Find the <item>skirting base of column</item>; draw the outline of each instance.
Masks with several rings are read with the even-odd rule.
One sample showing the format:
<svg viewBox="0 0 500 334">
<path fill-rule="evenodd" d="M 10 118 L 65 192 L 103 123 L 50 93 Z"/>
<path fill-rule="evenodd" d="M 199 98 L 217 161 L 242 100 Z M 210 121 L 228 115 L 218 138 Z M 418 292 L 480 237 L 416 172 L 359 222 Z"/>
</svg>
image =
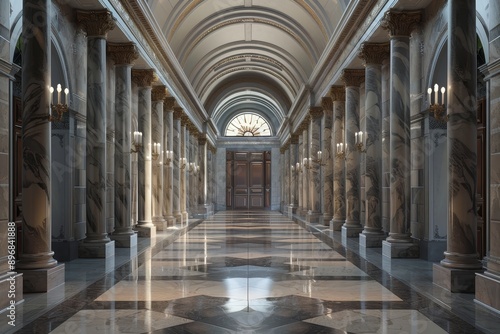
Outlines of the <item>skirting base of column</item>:
<svg viewBox="0 0 500 334">
<path fill-rule="evenodd" d="M 15 272 L 3 275 L 0 279 L 0 296 L 3 296 L 3 298 L 0 298 L 0 314 L 4 310 L 10 305 L 11 299 L 17 304 L 23 301 L 23 274 Z M 8 298 L 9 294 L 9 291 L 14 291 L 15 295 L 12 299 Z"/>
<path fill-rule="evenodd" d="M 189 217 L 189 213 L 186 211 L 184 212 L 182 212 L 182 220 L 183 222 L 187 222 Z"/>
<path fill-rule="evenodd" d="M 359 243 L 361 247 L 368 248 L 377 248 L 382 247 L 382 242 L 386 239 L 386 235 L 382 233 L 378 234 L 372 233 L 369 234 L 361 233 L 359 235 Z"/>
<path fill-rule="evenodd" d="M 137 238 L 138 238 L 136 233 L 132 234 L 111 234 L 110 238 L 115 241 L 115 247 L 120 248 L 130 248 L 137 247 Z"/>
<path fill-rule="evenodd" d="M 165 218 L 165 219 L 167 223 L 167 228 L 173 227 L 176 223 L 176 218 L 173 216 L 168 216 L 166 217 Z"/>
<path fill-rule="evenodd" d="M 474 293 L 475 288 L 476 273 L 480 273 L 483 271 L 481 270 L 454 269 L 445 267 L 439 264 L 433 264 L 433 283 L 451 292 Z"/>
<path fill-rule="evenodd" d="M 500 276 L 494 275 L 487 272 L 483 273 L 478 273 L 475 278 L 475 301 L 481 304 L 491 308 L 497 312 L 500 312 Z"/>
<path fill-rule="evenodd" d="M 359 234 L 363 231 L 363 227 L 361 226 L 355 226 L 343 225 L 341 228 L 342 234 L 342 238 L 352 238 L 359 237 Z"/>
<path fill-rule="evenodd" d="M 321 223 L 325 226 L 330 226 L 330 223 L 332 219 L 332 216 L 329 214 L 324 214 L 322 215 L 321 215 L 320 219 L 320 223 Z"/>
<path fill-rule="evenodd" d="M 152 221 L 156 228 L 156 231 L 163 231 L 167 229 L 167 224 L 166 220 L 163 219 L 163 217 L 153 217 Z"/>
<path fill-rule="evenodd" d="M 319 223 L 320 221 L 321 214 L 317 212 L 307 212 L 306 217 L 306 222 L 311 223 Z"/>
<path fill-rule="evenodd" d="M 389 242 L 384 240 L 382 243 L 382 252 L 383 256 L 390 258 L 419 258 L 420 253 L 419 250 L 419 245 L 411 242 Z"/>
<path fill-rule="evenodd" d="M 23 274 L 23 291 L 32 293 L 44 292 L 48 292 L 60 286 L 64 285 L 65 281 L 65 264 L 59 264 L 54 267 L 46 269 L 18 270 L 19 272 Z"/>
<path fill-rule="evenodd" d="M 136 232 L 137 230 L 138 237 L 148 238 L 152 238 L 151 239 L 156 237 L 156 226 L 152 225 L 136 225 L 134 229 Z"/>
<path fill-rule="evenodd" d="M 174 216 L 176 220 L 176 224 L 178 225 L 182 225 L 184 221 L 183 218 L 182 214 L 180 212 L 178 213 L 174 213 Z"/>
<path fill-rule="evenodd" d="M 330 222 L 331 227 L 332 225 L 332 230 L 335 231 L 341 231 L 343 225 L 345 221 L 346 220 L 338 220 L 334 218 L 333 217 L 331 221 Z"/>
<path fill-rule="evenodd" d="M 289 218 L 292 218 L 293 214 L 296 214 L 297 212 L 297 207 L 293 205 L 289 205 L 288 207 L 287 205 L 287 213 Z"/>
<path fill-rule="evenodd" d="M 107 258 L 115 256 L 115 241 L 103 242 L 94 242 L 96 243 L 81 241 L 79 244 L 79 258 Z"/>
</svg>

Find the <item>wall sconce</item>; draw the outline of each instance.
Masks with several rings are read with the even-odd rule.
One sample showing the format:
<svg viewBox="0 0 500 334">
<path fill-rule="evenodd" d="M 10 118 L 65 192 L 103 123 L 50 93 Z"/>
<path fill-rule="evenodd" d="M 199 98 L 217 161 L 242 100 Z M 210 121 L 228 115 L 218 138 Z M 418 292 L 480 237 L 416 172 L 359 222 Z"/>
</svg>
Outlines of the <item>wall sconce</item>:
<svg viewBox="0 0 500 334">
<path fill-rule="evenodd" d="M 441 87 L 441 89 L 440 90 L 438 84 L 434 84 L 434 89 L 430 88 L 429 87 L 427 91 L 428 95 L 429 107 L 429 111 L 433 113 L 435 119 L 442 122 L 446 122 L 448 117 L 447 115 L 443 115 L 445 111 L 445 106 L 444 101 L 445 99 L 444 94 L 446 90 L 445 87 Z M 440 91 L 441 93 L 441 102 L 443 103 L 439 103 L 438 96 L 438 92 Z M 434 103 L 431 102 L 432 93 L 434 90 Z"/>
<path fill-rule="evenodd" d="M 327 162 L 323 161 L 323 158 L 322 151 L 317 151 L 317 158 L 312 160 L 314 161 L 312 162 L 319 164 L 321 166 L 325 166 Z"/>
<path fill-rule="evenodd" d="M 336 157 L 340 159 L 344 159 L 346 158 L 347 144 L 343 145 L 345 144 L 341 142 L 336 144 Z"/>
<path fill-rule="evenodd" d="M 302 164 L 304 168 L 309 169 L 311 169 L 313 167 L 312 164 L 313 161 L 312 158 L 303 158 L 303 164 Z"/>
<path fill-rule="evenodd" d="M 170 151 L 168 150 L 163 152 L 164 153 L 163 158 L 164 156 L 164 165 L 170 165 L 171 161 L 172 163 L 173 155 L 173 151 Z"/>
<path fill-rule="evenodd" d="M 142 132 L 136 131 L 133 132 L 132 143 L 132 147 L 131 152 L 134 153 L 138 153 L 142 147 Z"/>
<path fill-rule="evenodd" d="M 50 96 L 50 112 L 48 116 L 48 121 L 52 122 L 55 121 L 61 121 L 63 113 L 68 112 L 68 99 L 69 89 L 67 88 L 64 89 L 65 97 L 64 103 L 61 102 L 61 95 L 62 89 L 61 84 L 56 85 L 57 97 L 57 104 L 53 104 L 53 97 L 54 89 L 52 86 L 49 88 Z"/>
<path fill-rule="evenodd" d="M 363 133 L 364 132 L 360 131 L 356 133 L 355 134 L 355 143 L 357 150 L 361 153 L 366 153 L 366 149 L 364 149 Z"/>
<path fill-rule="evenodd" d="M 187 159 L 185 158 L 181 158 L 180 161 L 180 169 L 182 170 L 186 168 L 187 163 Z"/>
<path fill-rule="evenodd" d="M 194 174 L 192 175 L 197 175 L 199 171 L 199 166 L 194 163 L 189 163 L 189 167 L 188 169 L 189 173 Z"/>
<path fill-rule="evenodd" d="M 157 160 L 159 158 L 161 150 L 161 144 L 159 143 L 153 143 L 152 151 L 151 155 L 153 160 Z"/>
</svg>

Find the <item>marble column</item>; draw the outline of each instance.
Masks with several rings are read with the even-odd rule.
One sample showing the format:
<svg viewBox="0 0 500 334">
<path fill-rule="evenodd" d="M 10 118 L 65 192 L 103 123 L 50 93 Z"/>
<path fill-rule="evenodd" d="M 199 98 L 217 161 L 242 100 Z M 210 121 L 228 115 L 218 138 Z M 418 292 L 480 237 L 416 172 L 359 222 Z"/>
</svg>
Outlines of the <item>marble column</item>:
<svg viewBox="0 0 500 334">
<path fill-rule="evenodd" d="M 298 148 L 299 136 L 296 134 L 292 134 L 290 140 L 290 147 L 289 149 L 291 170 L 290 179 L 290 198 L 288 208 L 288 213 L 290 217 L 297 212 L 298 202 L 298 190 L 297 192 L 299 176 L 300 173 L 297 164 L 301 162 L 299 162 L 298 152 Z"/>
<path fill-rule="evenodd" d="M 322 157 L 320 162 L 321 166 L 321 178 L 320 183 L 322 186 L 322 194 L 321 209 L 322 215 L 321 222 L 326 226 L 330 226 L 330 223 L 333 217 L 333 157 L 334 151 L 332 151 L 332 137 L 333 115 L 333 104 L 332 100 L 329 96 L 322 98 L 322 106 L 324 114 L 321 123 L 321 134 L 322 132 L 321 145 Z"/>
<path fill-rule="evenodd" d="M 282 164 L 283 172 L 283 176 L 282 187 L 283 191 L 282 204 L 283 202 L 282 208 L 282 212 L 286 215 L 289 201 L 290 189 L 290 176 L 291 172 L 290 165 L 291 167 L 290 159 L 289 142 L 288 140 L 284 147 L 283 158 L 284 160 Z"/>
<path fill-rule="evenodd" d="M 309 155 L 305 156 L 310 158 L 309 165 L 309 185 L 308 189 L 309 195 L 309 204 L 306 221 L 312 223 L 318 223 L 321 215 L 321 204 L 322 186 L 320 176 L 320 165 L 317 161 L 318 157 L 317 155 L 320 150 L 321 140 L 321 124 L 324 113 L 322 107 L 312 107 L 309 111 L 310 119 L 308 135 L 309 147 Z"/>
<path fill-rule="evenodd" d="M 199 136 L 198 142 L 199 148 L 199 153 L 198 157 L 199 161 L 199 176 L 200 176 L 198 209 L 197 210 L 198 214 L 203 218 L 207 218 L 208 216 L 212 214 L 213 209 L 209 202 L 209 159 L 208 161 L 209 151 L 208 144 L 206 134 Z"/>
<path fill-rule="evenodd" d="M 303 185 L 304 170 L 303 161 L 303 147 L 304 143 L 303 142 L 302 129 L 300 125 L 296 131 L 298 139 L 297 150 L 297 155 L 299 166 L 298 164 L 297 179 L 297 188 L 296 186 L 297 194 L 297 199 L 298 205 L 297 214 L 302 217 L 304 209 Z"/>
<path fill-rule="evenodd" d="M 419 257 L 419 245 L 414 243 L 410 233 L 411 205 L 411 163 L 410 148 L 411 144 L 410 137 L 410 95 L 409 40 L 411 32 L 421 20 L 421 11 L 407 12 L 387 11 L 381 24 L 383 28 L 388 30 L 390 35 L 390 149 L 391 171 L 390 196 L 390 228 L 389 237 L 383 242 L 382 249 L 383 255 L 390 258 L 401 257 Z"/>
<path fill-rule="evenodd" d="M 156 227 L 152 221 L 152 100 L 151 102 L 152 83 L 156 80 L 154 71 L 150 69 L 132 70 L 132 80 L 138 87 L 138 131 L 142 133 L 142 147 L 138 153 L 138 220 L 135 229 L 140 237 L 152 238 L 156 238 Z"/>
<path fill-rule="evenodd" d="M 152 156 L 152 221 L 155 226 L 157 231 L 164 231 L 167 227 L 167 223 L 164 217 L 163 211 L 164 205 L 164 193 L 163 189 L 164 185 L 163 156 L 160 152 L 160 156 Z M 160 151 L 164 150 L 164 100 L 166 97 L 166 87 L 162 85 L 152 87 L 152 93 L 151 97 L 152 101 L 151 130 L 151 143 L 160 143 Z"/>
<path fill-rule="evenodd" d="M 114 28 L 114 23 L 111 13 L 106 10 L 99 11 L 77 11 L 77 20 L 87 35 L 87 91 L 86 148 L 86 238 L 79 245 L 79 257 L 106 258 L 114 256 L 115 242 L 109 239 L 106 222 L 106 138 L 106 36 L 108 31 Z"/>
<path fill-rule="evenodd" d="M 167 223 L 167 227 L 173 227 L 175 224 L 175 218 L 173 215 L 173 161 L 168 161 L 164 159 L 165 165 L 164 163 L 163 202 L 164 202 L 163 211 L 164 218 Z M 171 97 L 166 97 L 164 101 L 164 141 L 163 146 L 165 151 L 173 152 L 173 145 L 173 109 L 175 102 L 175 98 Z"/>
<path fill-rule="evenodd" d="M 333 217 L 331 221 L 332 229 L 335 231 L 341 231 L 341 227 L 345 222 L 346 217 L 345 186 L 345 157 L 337 155 L 337 144 L 341 143 L 345 144 L 344 140 L 345 108 L 345 86 L 332 86 L 329 93 L 333 103 L 333 125 L 332 148 L 336 151 L 335 155 L 333 169 Z"/>
<path fill-rule="evenodd" d="M 500 38 L 496 32 L 500 30 L 500 3 L 497 1 L 491 1 L 489 7 L 489 21 L 490 37 L 489 48 L 490 52 L 489 57 L 489 63 L 485 65 L 483 72 L 489 88 L 490 148 L 490 172 L 491 176 L 489 180 L 490 184 L 490 201 L 489 232 L 490 236 L 489 247 L 486 258 L 484 259 L 486 271 L 482 274 L 476 274 L 475 291 L 476 302 L 492 308 L 498 312 L 500 309 L 500 177 L 500 73 Z"/>
<path fill-rule="evenodd" d="M 363 231 L 360 235 L 360 246 L 365 247 L 382 247 L 382 242 L 385 238 L 385 233 L 382 232 L 382 140 L 382 90 L 381 73 L 382 61 L 390 56 L 389 43 L 375 44 L 363 43 L 359 55 L 364 62 L 365 68 L 365 105 L 366 129 L 365 133 L 366 139 L 364 144 L 366 152 L 365 159 L 366 166 L 365 185 L 365 223 Z"/>
<path fill-rule="evenodd" d="M 187 209 L 188 205 L 187 184 L 189 180 L 188 177 L 188 169 L 189 159 L 188 155 L 189 151 L 188 148 L 189 132 L 187 128 L 188 123 L 189 119 L 184 113 L 181 118 L 180 139 L 180 155 L 182 160 L 183 158 L 183 163 L 180 167 L 180 208 L 182 216 L 184 222 L 187 222 L 189 214 L 188 215 Z"/>
<path fill-rule="evenodd" d="M 108 43 L 107 50 L 109 56 L 113 61 L 115 65 L 115 108 L 114 112 L 115 126 L 115 140 L 114 144 L 115 148 L 114 161 L 115 159 L 114 173 L 115 177 L 114 184 L 115 193 L 114 194 L 115 227 L 110 239 L 115 241 L 116 247 L 131 248 L 137 246 L 137 234 L 132 230 L 131 213 L 131 107 L 132 89 L 131 74 L 131 70 L 134 60 L 138 58 L 138 54 L 134 43 Z"/>
<path fill-rule="evenodd" d="M 345 163 L 345 188 L 346 210 L 346 219 L 342 229 L 342 237 L 357 237 L 362 230 L 362 226 L 360 222 L 361 203 L 360 190 L 360 153 L 357 149 L 355 143 L 355 134 L 360 131 L 359 113 L 360 95 L 360 89 L 359 87 L 364 80 L 365 70 L 349 69 L 344 69 L 342 75 L 342 79 L 345 85 L 345 94 L 346 98 L 345 107 L 345 132 L 344 136 L 346 160 Z"/>
<path fill-rule="evenodd" d="M 309 155 L 310 150 L 309 147 L 309 141 L 308 132 L 310 120 L 310 116 L 309 113 L 303 121 L 302 132 L 303 141 L 302 150 L 302 154 L 303 158 L 302 160 L 303 166 L 302 171 L 302 194 L 303 210 L 302 215 L 306 218 L 308 213 L 310 209 L 309 186 L 310 188 L 310 175 L 308 167 L 310 162 Z"/>
<path fill-rule="evenodd" d="M 476 241 L 477 227 L 476 189 L 477 178 L 477 139 L 476 92 L 477 88 L 476 27 L 476 17 L 469 13 L 475 13 L 475 1 L 467 1 L 449 0 L 448 5 L 448 53 L 447 108 L 448 117 L 447 130 L 448 162 L 448 182 L 449 188 L 447 249 L 444 253 L 445 258 L 438 264 L 434 264 L 433 271 L 433 282 L 453 292 L 474 292 L 475 284 L 475 273 L 482 270 L 482 264 L 478 257 Z"/>
<path fill-rule="evenodd" d="M 22 36 L 23 40 L 22 79 L 22 144 L 23 163 L 22 168 L 22 205 L 24 209 L 22 217 L 23 235 L 23 252 L 18 262 L 15 266 L 18 272 L 23 273 L 23 286 L 17 288 L 26 292 L 47 292 L 64 283 L 65 276 L 64 269 L 64 264 L 59 264 L 53 257 L 54 253 L 51 247 L 51 228 L 52 224 L 51 203 L 51 124 L 48 120 L 48 115 L 50 100 L 50 95 L 48 88 L 51 84 L 51 73 L 50 69 L 51 59 L 50 28 L 50 16 L 51 2 L 46 0 L 34 3 L 30 1 L 23 1 L 23 29 Z M 11 265 L 6 261 L 3 265 L 9 270 L 14 271 L 14 261 Z M 7 224 L 2 224 L 5 229 L 5 235 L 13 230 L 7 228 Z M 7 299 L 6 293 L 1 299 Z M 7 243 L 2 245 L 7 249 Z"/>
<path fill-rule="evenodd" d="M 184 221 L 181 210 L 181 196 L 180 198 L 181 186 L 180 180 L 181 178 L 181 172 L 185 171 L 181 169 L 181 120 L 183 113 L 183 109 L 179 107 L 174 107 L 173 122 L 173 214 L 176 219 L 176 224 L 182 224 Z"/>
<path fill-rule="evenodd" d="M 12 253 L 19 244 L 15 245 L 13 249 L 7 245 L 16 239 L 16 226 L 14 214 L 10 208 L 14 205 L 14 195 L 11 189 L 9 195 L 0 196 L 0 246 L 0 289 L 0 309 L 5 309 L 10 305 L 11 301 L 18 303 L 23 301 L 22 280 L 22 275 L 14 270 L 14 257 Z M 9 107 L 12 103 L 12 96 L 9 92 L 10 89 L 12 93 L 13 84 L 15 80 L 14 76 L 20 68 L 16 65 L 11 63 L 10 54 L 7 52 L 0 53 L 0 119 L 6 120 L 0 123 L 0 136 L 7 138 L 14 121 L 11 116 L 9 121 Z M 9 161 L 13 157 L 14 153 L 7 140 L 5 140 L 4 145 L 0 145 L 0 189 L 9 190 L 14 181 L 12 178 L 12 170 L 9 165 Z M 8 50 L 11 46 L 9 42 L 10 38 L 10 1 L 4 1 L 0 3 L 0 50 Z M 12 282 L 17 288 L 15 296 L 9 296 L 9 291 Z"/>
</svg>

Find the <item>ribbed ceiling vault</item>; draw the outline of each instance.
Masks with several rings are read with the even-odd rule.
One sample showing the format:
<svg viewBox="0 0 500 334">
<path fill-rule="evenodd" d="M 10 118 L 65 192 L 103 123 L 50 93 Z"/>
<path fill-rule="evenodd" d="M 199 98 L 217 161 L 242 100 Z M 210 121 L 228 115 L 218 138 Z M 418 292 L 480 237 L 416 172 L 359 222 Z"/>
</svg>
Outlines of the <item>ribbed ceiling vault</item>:
<svg viewBox="0 0 500 334">
<path fill-rule="evenodd" d="M 216 123 L 219 130 L 229 116 L 245 111 L 251 110 L 266 116 L 272 125 L 281 124 L 300 89 L 307 81 L 322 54 L 346 7 L 347 0 L 168 0 L 148 0 L 147 2 L 160 28 L 206 110 Z M 241 103 L 243 96 L 245 103 Z"/>
</svg>

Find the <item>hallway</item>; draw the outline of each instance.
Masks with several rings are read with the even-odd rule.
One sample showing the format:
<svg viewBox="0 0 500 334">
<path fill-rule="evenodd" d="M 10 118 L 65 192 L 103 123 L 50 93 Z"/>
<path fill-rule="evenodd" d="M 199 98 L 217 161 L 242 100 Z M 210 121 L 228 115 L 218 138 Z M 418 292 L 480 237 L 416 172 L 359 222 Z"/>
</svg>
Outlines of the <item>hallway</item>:
<svg viewBox="0 0 500 334">
<path fill-rule="evenodd" d="M 19 332 L 26 333 L 277 333 L 475 333 L 479 331 L 351 251 L 336 243 L 333 250 L 313 234 L 279 213 L 267 211 L 226 211 L 217 213 L 161 249 L 157 247 L 148 248 L 132 260 L 49 311 Z"/>
</svg>

